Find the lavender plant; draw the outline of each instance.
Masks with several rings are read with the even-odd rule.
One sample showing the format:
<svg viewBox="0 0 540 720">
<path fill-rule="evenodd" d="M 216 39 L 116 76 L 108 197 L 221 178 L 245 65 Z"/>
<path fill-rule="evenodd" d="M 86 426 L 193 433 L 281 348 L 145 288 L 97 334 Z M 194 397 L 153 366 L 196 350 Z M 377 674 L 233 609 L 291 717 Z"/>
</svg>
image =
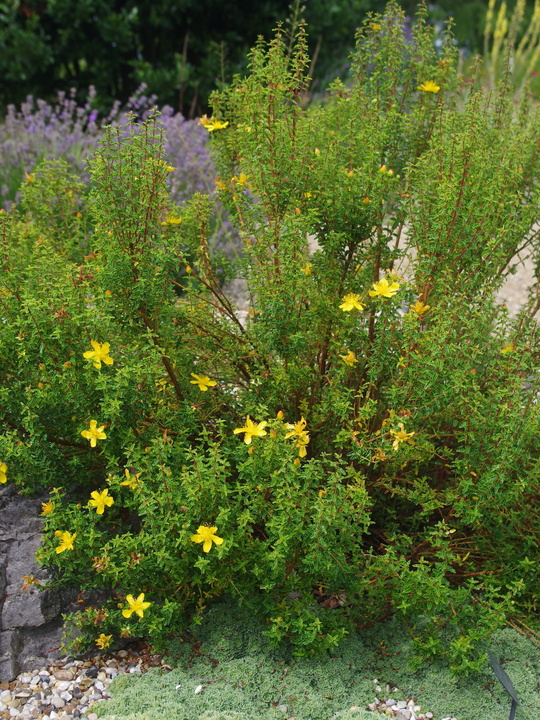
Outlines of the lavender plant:
<svg viewBox="0 0 540 720">
<path fill-rule="evenodd" d="M 141 120 L 148 116 L 156 102 L 157 97 L 146 95 L 146 86 L 142 84 L 124 107 L 116 101 L 107 116 L 101 118 L 93 107 L 96 90 L 90 88 L 86 104 L 81 106 L 76 103 L 74 89 L 69 96 L 59 92 L 56 104 L 51 105 L 42 100 L 28 97 L 18 110 L 11 104 L 0 128 L 0 197 L 5 208 L 20 200 L 19 187 L 42 161 L 62 158 L 86 185 L 89 180 L 87 165 L 88 159 L 95 152 L 106 126 L 124 124 L 130 113 Z M 207 133 L 195 120 L 188 121 L 169 107 L 163 107 L 162 120 L 166 133 L 166 153 L 176 169 L 167 177 L 172 202 L 180 207 L 196 193 L 214 194 L 215 169 L 208 150 Z M 216 204 L 212 225 L 213 243 L 227 247 L 230 252 L 235 246 L 234 233 L 220 205 Z"/>
<path fill-rule="evenodd" d="M 539 445 L 537 285 L 516 320 L 495 299 L 516 252 L 525 246 L 537 256 L 540 117 L 527 95 L 517 105 L 505 84 L 494 93 L 468 89 L 456 71 L 456 52 L 450 36 L 438 53 L 423 8 L 409 37 L 404 35 L 404 15 L 392 1 L 383 15 L 368 18 L 358 34 L 352 86 L 335 82 L 324 105 L 302 107 L 309 63 L 303 27 L 291 55 L 280 31 L 269 45 L 259 42 L 250 55 L 250 74 L 213 98 L 215 113 L 200 124 L 213 138 L 219 196 L 242 238 L 244 253 L 226 272 L 247 282 L 249 308 L 243 319 L 223 290 L 208 236 L 213 197 L 198 193 L 179 213 L 166 188 L 173 166 L 165 153 L 164 127 L 156 117 L 108 129 L 91 161 L 92 193 L 86 200 L 63 165 L 49 164 L 23 185 L 21 210 L 1 214 L 0 407 L 5 431 L 0 437 L 0 479 L 26 489 L 51 489 L 43 508 L 47 532 L 40 560 L 57 570 L 57 583 L 102 590 L 105 600 L 78 613 L 79 645 L 110 646 L 116 639 L 145 635 L 158 645 L 199 619 L 214 597 L 234 595 L 264 621 L 267 635 L 305 655 L 334 647 L 348 632 L 394 613 L 406 623 L 423 660 L 448 655 L 457 674 L 481 668 L 483 642 L 510 617 L 520 616 L 533 626 L 538 609 Z"/>
</svg>

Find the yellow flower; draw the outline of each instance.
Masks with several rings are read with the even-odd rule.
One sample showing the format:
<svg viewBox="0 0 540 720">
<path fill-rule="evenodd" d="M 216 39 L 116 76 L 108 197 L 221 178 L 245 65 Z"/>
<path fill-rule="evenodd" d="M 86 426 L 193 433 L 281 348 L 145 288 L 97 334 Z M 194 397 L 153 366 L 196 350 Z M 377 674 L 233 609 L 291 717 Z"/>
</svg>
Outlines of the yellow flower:
<svg viewBox="0 0 540 720">
<path fill-rule="evenodd" d="M 379 24 L 375 23 L 371 23 L 369 26 L 371 30 L 376 31 L 378 31 L 382 28 L 381 27 Z"/>
<path fill-rule="evenodd" d="M 248 176 L 241 172 L 239 176 L 233 176 L 232 181 L 243 187 L 246 186 L 246 187 L 250 187 L 249 183 L 247 182 L 248 178 Z"/>
<path fill-rule="evenodd" d="M 366 205 L 371 203 L 371 201 L 369 197 L 364 197 L 363 201 L 363 204 L 367 204 Z"/>
<path fill-rule="evenodd" d="M 112 635 L 106 635 L 102 632 L 96 640 L 95 639 L 95 643 L 100 649 L 104 649 L 110 646 Z"/>
<path fill-rule="evenodd" d="M 173 166 L 169 165 L 167 165 L 165 169 L 166 169 L 166 172 L 172 172 L 176 169 Z"/>
<path fill-rule="evenodd" d="M 128 619 L 134 612 L 142 619 L 144 615 L 144 611 L 152 604 L 144 601 L 145 593 L 140 593 L 136 600 L 131 594 L 126 595 L 126 600 L 129 606 L 122 611 L 122 615 Z"/>
<path fill-rule="evenodd" d="M 306 263 L 302 269 L 301 267 L 300 273 L 301 271 L 304 275 L 309 276 L 311 275 L 312 271 L 313 264 L 311 263 Z"/>
<path fill-rule="evenodd" d="M 233 429 L 234 434 L 244 433 L 244 442 L 248 445 L 251 443 L 252 437 L 261 437 L 267 434 L 264 429 L 268 424 L 265 420 L 257 424 L 252 421 L 249 416 L 247 416 L 246 423 L 245 427 Z"/>
<path fill-rule="evenodd" d="M 430 308 L 430 306 L 426 304 L 423 303 L 423 301 L 417 300 L 414 305 L 410 306 L 411 311 L 412 311 L 418 315 L 422 315 L 427 312 Z"/>
<path fill-rule="evenodd" d="M 140 483 L 140 477 L 141 473 L 136 473 L 135 475 L 131 475 L 129 469 L 126 467 L 125 472 L 126 480 L 120 483 L 121 486 L 126 486 L 133 490 L 135 490 Z"/>
<path fill-rule="evenodd" d="M 107 437 L 103 431 L 105 426 L 97 427 L 97 421 L 91 419 L 90 422 L 89 429 L 81 432 L 82 436 L 90 441 L 91 447 L 95 447 L 98 439 L 106 439 Z"/>
<path fill-rule="evenodd" d="M 7 470 L 7 466 L 4 462 L 0 462 L 0 484 L 5 484 L 7 481 L 7 476 L 6 474 Z"/>
<path fill-rule="evenodd" d="M 60 544 L 56 548 L 56 553 L 60 554 L 61 553 L 67 550 L 73 550 L 74 548 L 73 544 L 76 537 L 77 533 L 72 534 L 66 531 L 55 531 L 55 536 L 60 537 Z"/>
<path fill-rule="evenodd" d="M 353 367 L 355 363 L 359 362 L 358 361 L 354 352 L 349 350 L 346 355 L 340 355 L 340 358 L 347 364 L 351 367 Z"/>
<path fill-rule="evenodd" d="M 94 368 L 100 369 L 102 361 L 103 362 L 108 365 L 113 364 L 113 359 L 109 355 L 110 343 L 105 343 L 101 344 L 97 341 L 91 340 L 91 344 L 94 349 L 91 351 L 87 351 L 82 355 L 86 359 L 94 359 Z"/>
<path fill-rule="evenodd" d="M 52 513 L 54 509 L 54 505 L 52 501 L 51 502 L 50 500 L 46 502 L 41 504 L 42 510 L 40 514 L 43 515 L 47 515 Z"/>
<path fill-rule="evenodd" d="M 214 534 L 217 532 L 217 527 L 199 526 L 195 535 L 191 536 L 191 541 L 198 543 L 203 543 L 203 552 L 208 553 L 212 547 L 212 543 L 219 545 L 223 544 L 223 539 Z"/>
<path fill-rule="evenodd" d="M 226 122 L 219 121 L 212 118 L 208 118 L 205 113 L 200 119 L 198 124 L 202 125 L 206 128 L 208 132 L 212 132 L 215 130 L 223 129 L 227 127 L 229 123 L 228 121 Z"/>
<path fill-rule="evenodd" d="M 401 442 L 407 441 L 415 434 L 414 432 L 408 433 L 404 430 L 404 425 L 402 422 L 398 424 L 399 429 L 398 431 L 390 430 L 390 434 L 394 437 L 394 440 L 392 446 L 394 450 L 398 449 Z"/>
<path fill-rule="evenodd" d="M 296 438 L 295 441 L 295 445 L 299 450 L 299 457 L 301 458 L 306 457 L 307 453 L 306 447 L 310 441 L 309 435 L 306 432 L 305 436 Z"/>
<path fill-rule="evenodd" d="M 359 302 L 360 298 L 360 295 L 354 293 L 350 293 L 342 298 L 343 301 L 339 308 L 346 312 L 351 311 L 354 309 L 363 310 L 364 306 Z"/>
<path fill-rule="evenodd" d="M 386 277 L 381 280 L 373 284 L 373 290 L 369 290 L 369 295 L 373 297 L 379 296 L 383 297 L 390 298 L 395 295 L 398 291 L 400 286 L 398 282 L 392 282 L 391 285 Z"/>
<path fill-rule="evenodd" d="M 182 217 L 176 217 L 170 213 L 166 213 L 165 221 L 160 224 L 164 225 L 173 224 L 178 224 L 182 223 Z"/>
<path fill-rule="evenodd" d="M 287 427 L 290 431 L 285 435 L 285 439 L 296 437 L 300 438 L 304 437 L 308 435 L 308 431 L 306 429 L 307 421 L 302 416 L 299 422 L 293 424 L 287 423 Z"/>
<path fill-rule="evenodd" d="M 501 349 L 500 353 L 504 355 L 507 354 L 514 352 L 516 346 L 512 343 L 502 348 L 504 349 Z M 0 482 L 2 482 L 1 477 L 0 475 Z"/>
<path fill-rule="evenodd" d="M 426 92 L 430 92 L 435 93 L 439 92 L 440 88 L 436 83 L 430 80 L 429 81 L 423 82 L 421 85 L 417 86 L 417 89 Z"/>
<path fill-rule="evenodd" d="M 303 197 L 307 198 L 305 199 L 311 199 L 309 198 L 313 197 L 313 193 L 308 191 L 303 193 Z"/>
<path fill-rule="evenodd" d="M 207 391 L 211 387 L 216 386 L 216 381 L 212 380 L 206 375 L 199 375 L 191 372 L 191 376 L 195 378 L 194 380 L 190 381 L 190 383 L 198 386 L 200 391 Z"/>
<path fill-rule="evenodd" d="M 100 492 L 96 491 L 91 492 L 91 498 L 88 503 L 89 507 L 96 507 L 96 513 L 102 515 L 106 506 L 111 507 L 114 501 L 113 497 L 108 496 L 108 490 L 107 488 Z"/>
<path fill-rule="evenodd" d="M 31 183 L 29 182 L 33 182 L 35 178 L 35 175 L 31 173 L 25 173 L 25 181 Z"/>
<path fill-rule="evenodd" d="M 222 181 L 219 177 L 216 177 L 215 179 L 215 183 L 216 187 L 220 190 L 226 190 L 227 188 L 227 184 Z"/>
</svg>

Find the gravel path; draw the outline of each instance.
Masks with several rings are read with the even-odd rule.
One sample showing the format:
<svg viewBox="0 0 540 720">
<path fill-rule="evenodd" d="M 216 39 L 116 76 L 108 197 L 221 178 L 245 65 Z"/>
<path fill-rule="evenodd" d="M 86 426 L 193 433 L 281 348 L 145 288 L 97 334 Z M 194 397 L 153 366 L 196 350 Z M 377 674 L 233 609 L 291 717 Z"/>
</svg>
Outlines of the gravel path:
<svg viewBox="0 0 540 720">
<path fill-rule="evenodd" d="M 145 645 L 143 650 L 122 650 L 83 660 L 54 661 L 54 664 L 21 674 L 13 681 L 0 683 L 0 718 L 18 718 L 22 720 L 69 720 L 85 717 L 89 720 L 97 720 L 97 716 L 92 710 L 95 704 L 110 697 L 107 687 L 118 674 L 141 674 L 147 672 L 149 668 L 156 667 L 168 672 L 172 668 L 162 662 L 162 655 L 151 654 Z"/>
</svg>

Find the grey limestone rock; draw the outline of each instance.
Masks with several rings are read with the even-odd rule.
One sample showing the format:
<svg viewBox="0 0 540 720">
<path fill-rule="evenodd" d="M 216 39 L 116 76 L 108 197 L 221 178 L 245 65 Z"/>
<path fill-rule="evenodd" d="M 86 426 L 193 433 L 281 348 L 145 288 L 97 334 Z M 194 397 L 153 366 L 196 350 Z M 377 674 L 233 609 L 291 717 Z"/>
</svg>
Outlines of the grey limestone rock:
<svg viewBox="0 0 540 720">
<path fill-rule="evenodd" d="M 0 486 L 0 681 L 12 679 L 22 671 L 34 668 L 58 657 L 62 631 L 61 611 L 65 610 L 71 598 L 68 594 L 55 593 L 48 590 L 42 591 L 33 586 L 23 590 L 24 581 L 23 576 L 33 576 L 40 580 L 46 579 L 46 572 L 35 562 L 35 554 L 41 543 L 42 522 L 39 515 L 43 498 L 31 499 L 18 495 L 13 486 Z"/>
</svg>

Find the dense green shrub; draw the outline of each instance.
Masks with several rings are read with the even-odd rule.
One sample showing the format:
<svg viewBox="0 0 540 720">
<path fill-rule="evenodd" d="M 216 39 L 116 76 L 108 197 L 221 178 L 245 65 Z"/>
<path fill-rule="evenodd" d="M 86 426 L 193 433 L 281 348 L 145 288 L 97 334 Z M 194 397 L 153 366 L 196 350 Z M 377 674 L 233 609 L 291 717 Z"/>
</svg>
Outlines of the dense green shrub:
<svg viewBox="0 0 540 720">
<path fill-rule="evenodd" d="M 495 93 L 467 90 L 455 69 L 455 49 L 450 37 L 437 55 L 424 12 L 407 38 L 401 11 L 392 2 L 383 16 L 367 20 L 358 34 L 352 87 L 335 82 L 324 105 L 306 110 L 300 106 L 309 60 L 302 28 L 290 58 L 280 32 L 268 46 L 261 40 L 250 55 L 250 74 L 214 97 L 214 117 L 201 120 L 213 137 L 220 195 L 245 243 L 238 267 L 217 267 L 206 242 L 210 199 L 198 194 L 179 216 L 164 190 L 169 168 L 158 119 L 110 129 L 91 163 L 93 193 L 86 201 L 60 162 L 43 164 L 24 184 L 22 209 L 2 214 L 0 361 L 0 459 L 5 479 L 28 491 L 54 487 L 44 510 L 47 533 L 40 560 L 57 569 L 57 583 L 104 590 L 104 601 L 79 613 L 80 644 L 97 642 L 105 647 L 117 636 L 147 635 L 157 644 L 198 618 L 210 600 L 227 592 L 245 602 L 265 620 L 270 638 L 289 641 L 299 655 L 333 647 L 347 631 L 396 612 L 404 617 L 424 657 L 449 655 L 456 673 L 478 668 L 475 645 L 519 609 L 535 614 L 538 602 L 539 450 L 537 287 L 516 319 L 494 300 L 518 248 L 536 253 L 540 126 L 538 111 L 525 96 L 517 107 L 504 85 Z M 243 320 L 222 290 L 222 276 L 246 278 L 248 312 Z"/>
</svg>

